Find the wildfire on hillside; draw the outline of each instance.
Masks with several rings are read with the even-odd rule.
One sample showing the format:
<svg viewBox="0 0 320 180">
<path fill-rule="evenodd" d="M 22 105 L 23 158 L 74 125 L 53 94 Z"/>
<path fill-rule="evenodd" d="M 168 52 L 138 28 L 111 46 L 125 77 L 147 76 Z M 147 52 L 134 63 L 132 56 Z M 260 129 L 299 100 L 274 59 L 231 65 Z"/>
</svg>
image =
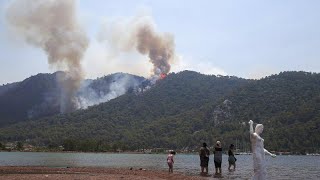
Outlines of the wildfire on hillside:
<svg viewBox="0 0 320 180">
<path fill-rule="evenodd" d="M 160 77 L 161 80 L 166 78 L 167 74 L 163 73 L 162 74 L 161 72 Z"/>
</svg>

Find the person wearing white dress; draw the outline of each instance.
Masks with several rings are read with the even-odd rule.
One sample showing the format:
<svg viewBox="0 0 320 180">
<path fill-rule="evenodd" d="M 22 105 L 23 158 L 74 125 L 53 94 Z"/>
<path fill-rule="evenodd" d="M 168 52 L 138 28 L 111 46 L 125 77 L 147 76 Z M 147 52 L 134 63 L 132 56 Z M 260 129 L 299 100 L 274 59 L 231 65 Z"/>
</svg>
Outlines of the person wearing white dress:
<svg viewBox="0 0 320 180">
<path fill-rule="evenodd" d="M 276 155 L 271 153 L 267 150 L 264 147 L 264 140 L 260 135 L 263 131 L 263 125 L 261 124 L 257 124 L 255 128 L 255 131 L 253 131 L 253 121 L 251 120 L 249 121 L 250 129 L 250 138 L 252 149 L 253 159 L 254 175 L 252 179 L 255 180 L 265 180 L 267 177 L 266 165 L 265 154 L 266 153 L 273 157 L 276 157 Z"/>
</svg>

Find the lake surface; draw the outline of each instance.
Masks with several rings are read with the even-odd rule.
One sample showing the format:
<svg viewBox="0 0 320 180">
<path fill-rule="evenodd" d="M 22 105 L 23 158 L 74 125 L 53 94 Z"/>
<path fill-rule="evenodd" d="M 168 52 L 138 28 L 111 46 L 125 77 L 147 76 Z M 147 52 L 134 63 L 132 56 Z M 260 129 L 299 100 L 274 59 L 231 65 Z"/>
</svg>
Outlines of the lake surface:
<svg viewBox="0 0 320 180">
<path fill-rule="evenodd" d="M 0 166 L 36 166 L 59 167 L 122 167 L 127 168 L 131 167 L 136 168 L 143 168 L 157 170 L 167 170 L 166 158 L 167 154 L 122 154 L 100 153 L 50 153 L 28 152 L 0 152 Z M 268 179 L 320 179 L 320 156 L 278 156 L 274 158 L 267 156 Z M 228 163 L 227 158 L 224 154 L 222 167 L 223 179 L 250 179 L 253 173 L 252 156 L 250 155 L 241 155 L 237 156 L 236 171 L 232 172 L 228 172 Z M 188 175 L 200 175 L 199 156 L 191 154 L 179 154 L 174 157 L 175 162 L 174 167 L 174 171 L 178 171 Z M 209 174 L 213 175 L 214 169 L 213 156 L 210 156 L 209 167 Z"/>
</svg>

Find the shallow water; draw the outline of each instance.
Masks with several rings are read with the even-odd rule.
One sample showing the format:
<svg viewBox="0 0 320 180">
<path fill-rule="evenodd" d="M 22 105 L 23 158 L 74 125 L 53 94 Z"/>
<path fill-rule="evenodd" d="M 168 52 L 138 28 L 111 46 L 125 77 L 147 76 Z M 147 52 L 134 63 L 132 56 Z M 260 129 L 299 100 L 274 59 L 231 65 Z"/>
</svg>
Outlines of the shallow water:
<svg viewBox="0 0 320 180">
<path fill-rule="evenodd" d="M 0 152 L 0 166 L 36 166 L 59 167 L 118 167 L 126 167 L 167 170 L 166 158 L 167 154 L 121 154 L 99 153 L 50 153 L 28 152 Z M 268 179 L 320 179 L 320 156 L 277 156 L 275 159 L 267 156 L 268 172 Z M 250 179 L 253 173 L 252 162 L 252 156 L 248 155 L 241 155 L 237 156 L 236 171 L 230 173 L 227 169 L 228 167 L 227 156 L 223 155 L 222 171 L 223 179 Z M 174 167 L 174 171 L 178 171 L 190 175 L 199 175 L 200 168 L 199 155 L 179 154 L 174 157 L 175 162 Z M 212 175 L 214 171 L 213 155 L 212 157 L 211 155 L 209 163 L 209 174 Z"/>
</svg>

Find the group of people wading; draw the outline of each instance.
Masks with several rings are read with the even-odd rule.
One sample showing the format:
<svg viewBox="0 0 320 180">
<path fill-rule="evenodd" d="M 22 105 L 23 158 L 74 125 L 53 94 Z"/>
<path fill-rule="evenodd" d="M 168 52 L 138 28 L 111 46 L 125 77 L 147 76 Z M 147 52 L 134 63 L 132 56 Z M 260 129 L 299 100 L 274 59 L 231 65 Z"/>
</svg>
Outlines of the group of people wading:
<svg viewBox="0 0 320 180">
<path fill-rule="evenodd" d="M 201 173 L 204 174 L 208 174 L 208 169 L 209 161 L 210 151 L 206 143 L 203 143 L 202 147 L 200 149 L 199 153 L 200 159 Z M 221 169 L 222 159 L 222 152 L 221 142 L 219 141 L 217 141 L 213 152 L 214 156 L 215 174 L 216 175 L 221 175 L 222 173 Z M 229 157 L 228 158 L 229 165 L 228 170 L 231 171 L 233 170 L 234 171 L 236 167 L 236 160 L 237 160 L 234 155 L 234 146 L 232 143 L 229 147 L 228 154 Z M 233 169 L 231 169 L 231 166 L 233 166 Z"/>
<path fill-rule="evenodd" d="M 250 138 L 252 150 L 253 158 L 253 170 L 254 168 L 253 180 L 265 180 L 267 177 L 266 165 L 265 154 L 269 154 L 272 157 L 276 157 L 276 155 L 271 153 L 264 148 L 264 139 L 260 136 L 263 131 L 263 124 L 257 124 L 254 131 L 253 126 L 253 121 L 251 120 L 249 121 L 250 131 Z M 208 174 L 208 168 L 209 162 L 210 150 L 205 142 L 201 146 L 199 153 L 200 158 L 201 174 Z M 214 154 L 215 176 L 221 176 L 222 172 L 221 170 L 222 158 L 222 149 L 221 142 L 217 141 L 214 147 L 213 154 Z M 228 160 L 229 164 L 228 171 L 234 171 L 236 167 L 236 162 L 237 160 L 234 155 L 234 151 L 235 145 L 231 144 L 228 151 Z M 173 172 L 173 155 L 176 153 L 173 151 L 169 151 L 169 154 L 167 158 L 167 162 L 169 167 L 169 172 Z M 233 166 L 233 169 L 230 168 Z"/>
<path fill-rule="evenodd" d="M 253 180 L 265 180 L 267 177 L 266 165 L 265 154 L 267 154 L 272 157 L 276 157 L 276 155 L 271 153 L 264 148 L 264 139 L 260 136 L 263 131 L 263 124 L 257 124 L 254 131 L 253 126 L 253 121 L 251 120 L 249 121 L 250 131 L 250 138 L 252 150 L 253 158 L 253 170 L 254 168 Z M 208 168 L 210 151 L 205 142 L 200 149 L 199 153 L 200 159 L 201 173 L 208 174 Z M 215 175 L 221 175 L 222 151 L 221 142 L 217 140 L 214 150 L 214 159 L 215 171 Z M 229 155 L 228 159 L 229 165 L 228 170 L 231 171 L 231 166 L 233 166 L 233 172 L 236 167 L 236 162 L 237 160 L 234 155 L 234 146 L 232 143 L 229 147 L 228 155 Z"/>
</svg>

